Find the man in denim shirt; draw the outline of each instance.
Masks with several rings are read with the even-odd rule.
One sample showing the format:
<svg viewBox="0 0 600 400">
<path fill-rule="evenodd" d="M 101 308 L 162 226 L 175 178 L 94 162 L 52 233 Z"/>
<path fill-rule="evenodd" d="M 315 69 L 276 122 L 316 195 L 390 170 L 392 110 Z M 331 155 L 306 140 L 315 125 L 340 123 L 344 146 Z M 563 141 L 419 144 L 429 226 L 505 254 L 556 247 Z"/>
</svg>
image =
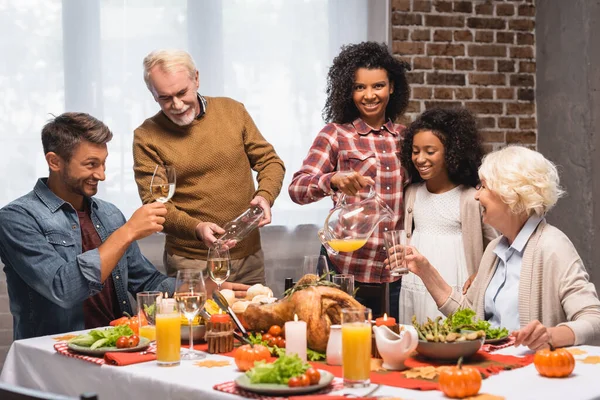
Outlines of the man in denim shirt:
<svg viewBox="0 0 600 400">
<path fill-rule="evenodd" d="M 14 324 L 14 340 L 108 325 L 111 319 L 122 316 L 123 311 L 134 314 L 127 294 L 150 290 L 174 293 L 174 279 L 161 274 L 141 253 L 136 241 L 161 230 L 167 210 L 163 204 L 157 202 L 140 207 L 128 221 L 113 204 L 91 197 L 96 194 L 98 182 L 105 179 L 105 161 L 108 155 L 106 143 L 112 138 L 112 133 L 102 122 L 84 113 L 65 113 L 50 121 L 42 130 L 42 139 L 45 155 L 50 170 L 48 179 L 39 179 L 31 192 L 0 209 L 0 256 L 3 261 Z"/>
</svg>

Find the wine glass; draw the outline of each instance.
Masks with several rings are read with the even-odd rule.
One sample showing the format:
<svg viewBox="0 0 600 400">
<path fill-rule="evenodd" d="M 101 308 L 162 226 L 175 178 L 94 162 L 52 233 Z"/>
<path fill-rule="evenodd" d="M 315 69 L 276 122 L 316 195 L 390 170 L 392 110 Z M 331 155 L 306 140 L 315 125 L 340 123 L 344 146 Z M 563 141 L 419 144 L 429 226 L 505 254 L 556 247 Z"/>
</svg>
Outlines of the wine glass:
<svg viewBox="0 0 600 400">
<path fill-rule="evenodd" d="M 178 304 L 180 312 L 187 318 L 189 326 L 189 350 L 182 351 L 181 359 L 190 360 L 195 360 L 202 359 L 206 357 L 205 353 L 193 349 L 193 321 L 205 304 L 207 296 L 202 270 L 196 269 L 182 269 L 177 272 L 175 291 L 174 297 Z"/>
<path fill-rule="evenodd" d="M 221 285 L 228 279 L 231 271 L 231 262 L 228 248 L 222 244 L 217 242 L 214 246 L 208 249 L 207 264 L 209 276 L 217 285 L 219 290 L 221 289 Z"/>
<path fill-rule="evenodd" d="M 168 165 L 158 165 L 157 163 L 150 184 L 150 192 L 152 196 L 157 202 L 166 203 L 172 198 L 175 192 L 176 182 L 176 176 L 175 167 Z"/>
</svg>

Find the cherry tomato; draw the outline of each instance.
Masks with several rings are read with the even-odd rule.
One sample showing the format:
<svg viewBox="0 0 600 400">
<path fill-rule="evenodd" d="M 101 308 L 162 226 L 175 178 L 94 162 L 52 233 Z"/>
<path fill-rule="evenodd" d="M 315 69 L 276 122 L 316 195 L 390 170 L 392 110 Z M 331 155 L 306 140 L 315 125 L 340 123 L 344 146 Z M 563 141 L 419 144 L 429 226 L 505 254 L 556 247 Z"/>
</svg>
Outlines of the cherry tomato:
<svg viewBox="0 0 600 400">
<path fill-rule="evenodd" d="M 283 349 L 284 347 L 285 349 L 286 342 L 284 341 L 286 340 L 281 337 L 276 337 L 275 340 L 275 346 L 276 346 Z"/>
<path fill-rule="evenodd" d="M 302 386 L 299 377 L 293 377 L 289 379 L 288 384 L 289 387 L 298 387 Z"/>
<path fill-rule="evenodd" d="M 139 337 L 135 334 L 128 337 L 128 347 L 134 347 L 138 345 L 140 341 Z"/>
<path fill-rule="evenodd" d="M 272 339 L 272 335 L 268 334 L 270 333 L 264 333 L 266 334 L 262 334 L 261 337 L 262 341 L 266 341 L 268 342 Z"/>
<path fill-rule="evenodd" d="M 310 381 L 309 377 L 305 374 L 301 374 L 303 375 L 298 376 L 299 379 L 301 383 L 300 387 L 301 386 L 308 386 L 310 385 Z"/>
<path fill-rule="evenodd" d="M 310 384 L 310 385 L 314 385 L 319 383 L 320 379 L 320 373 L 317 369 L 311 368 L 309 368 L 305 373 L 308 378 L 309 378 Z"/>
<path fill-rule="evenodd" d="M 129 338 L 126 336 L 122 336 L 118 338 L 116 342 L 116 347 L 119 348 L 125 348 L 129 347 Z"/>
<path fill-rule="evenodd" d="M 278 343 L 278 339 L 280 338 L 276 337 L 271 337 L 269 340 L 269 346 L 278 346 L 279 348 Z"/>
<path fill-rule="evenodd" d="M 274 326 L 271 326 L 268 332 L 271 335 L 276 337 L 281 336 L 282 331 L 281 327 L 277 325 L 272 325 Z"/>
</svg>

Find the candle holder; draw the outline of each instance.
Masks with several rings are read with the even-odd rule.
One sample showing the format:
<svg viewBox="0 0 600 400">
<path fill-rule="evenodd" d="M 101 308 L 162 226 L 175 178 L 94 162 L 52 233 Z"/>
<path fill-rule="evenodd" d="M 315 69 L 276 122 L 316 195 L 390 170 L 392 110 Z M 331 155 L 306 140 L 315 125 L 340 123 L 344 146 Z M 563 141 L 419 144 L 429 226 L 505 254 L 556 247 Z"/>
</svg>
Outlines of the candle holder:
<svg viewBox="0 0 600 400">
<path fill-rule="evenodd" d="M 372 333 L 372 348 L 371 346 L 372 352 L 372 358 L 382 359 L 380 358 L 382 358 L 378 351 L 376 343 L 375 334 L 376 333 Z M 391 330 L 396 333 L 399 334 L 400 330 L 398 324 L 394 324 L 387 327 Z"/>
<path fill-rule="evenodd" d="M 234 346 L 233 325 L 231 321 L 225 322 L 212 322 L 208 321 L 206 324 L 206 340 L 208 344 L 208 353 L 212 354 L 232 352 Z"/>
</svg>

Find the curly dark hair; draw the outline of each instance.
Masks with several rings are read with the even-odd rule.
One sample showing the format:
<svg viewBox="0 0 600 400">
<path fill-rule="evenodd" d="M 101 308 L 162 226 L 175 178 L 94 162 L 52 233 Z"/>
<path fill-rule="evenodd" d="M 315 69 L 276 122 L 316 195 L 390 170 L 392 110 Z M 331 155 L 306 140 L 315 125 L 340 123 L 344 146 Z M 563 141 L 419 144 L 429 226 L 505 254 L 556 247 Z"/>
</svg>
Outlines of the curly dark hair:
<svg viewBox="0 0 600 400">
<path fill-rule="evenodd" d="M 360 116 L 359 112 L 352 99 L 355 74 L 358 68 L 376 69 L 381 68 L 387 71 L 389 81 L 393 83 L 394 91 L 391 95 L 387 106 L 385 116 L 394 120 L 402 114 L 408 105 L 409 97 L 409 86 L 405 76 L 405 71 L 410 70 L 409 64 L 393 57 L 390 53 L 386 45 L 374 42 L 364 42 L 343 46 L 338 56 L 334 58 L 333 63 L 329 70 L 327 80 L 327 99 L 322 114 L 323 118 L 326 122 L 343 123 L 351 122 Z"/>
<path fill-rule="evenodd" d="M 478 132 L 474 116 L 467 110 L 463 108 L 444 109 L 434 108 L 424 112 L 405 130 L 400 162 L 406 167 L 410 174 L 413 183 L 423 181 L 412 161 L 412 151 L 414 135 L 422 131 L 432 131 L 440 140 L 445 148 L 445 162 L 450 180 L 454 183 L 474 187 L 479 183 L 478 170 L 481 164 L 483 153 L 480 136 Z"/>
</svg>

